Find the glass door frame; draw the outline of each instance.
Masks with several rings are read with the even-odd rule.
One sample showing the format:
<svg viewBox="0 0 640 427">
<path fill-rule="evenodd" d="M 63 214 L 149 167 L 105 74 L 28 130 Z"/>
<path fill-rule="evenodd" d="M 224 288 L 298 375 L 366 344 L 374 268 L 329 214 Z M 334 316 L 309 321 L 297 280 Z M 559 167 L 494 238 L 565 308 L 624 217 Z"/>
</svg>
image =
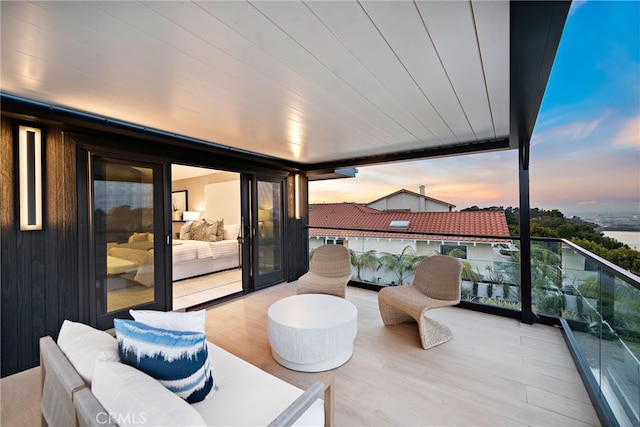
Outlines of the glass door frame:
<svg viewBox="0 0 640 427">
<path fill-rule="evenodd" d="M 284 253 L 285 249 L 285 240 L 287 197 L 286 176 L 250 174 L 244 173 L 241 176 L 242 187 L 241 192 L 242 216 L 242 237 L 244 241 L 243 248 L 243 287 L 246 292 L 251 292 L 284 282 L 286 269 Z M 261 260 L 260 255 L 261 243 L 258 198 L 258 182 L 275 183 L 279 185 L 280 198 L 278 207 L 280 211 L 278 224 L 279 230 L 279 243 L 280 261 L 279 268 L 266 274 L 260 274 L 259 267 Z"/>
<path fill-rule="evenodd" d="M 171 257 L 170 191 L 168 162 L 145 155 L 138 155 L 117 150 L 107 150 L 101 147 L 78 145 L 77 156 L 78 188 L 78 214 L 79 262 L 80 284 L 79 289 L 80 307 L 79 320 L 101 329 L 113 328 L 113 318 L 129 318 L 128 307 L 113 312 L 98 313 L 98 303 L 96 299 L 96 271 L 95 230 L 93 190 L 93 161 L 95 156 L 153 169 L 154 200 L 153 215 L 154 249 L 154 297 L 152 302 L 138 305 L 135 309 L 172 310 Z M 83 137 L 77 137 L 78 142 L 86 139 Z"/>
</svg>

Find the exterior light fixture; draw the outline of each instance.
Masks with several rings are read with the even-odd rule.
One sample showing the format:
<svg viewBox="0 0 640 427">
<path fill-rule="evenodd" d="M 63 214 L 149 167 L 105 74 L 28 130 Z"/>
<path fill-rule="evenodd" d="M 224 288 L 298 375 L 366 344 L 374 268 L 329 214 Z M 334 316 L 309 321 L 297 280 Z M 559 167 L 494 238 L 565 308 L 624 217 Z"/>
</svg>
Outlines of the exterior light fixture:
<svg viewBox="0 0 640 427">
<path fill-rule="evenodd" d="M 19 126 L 19 177 L 20 181 L 19 185 L 20 195 L 20 231 L 42 230 L 42 153 L 41 130 L 36 128 L 24 126 Z"/>
<path fill-rule="evenodd" d="M 296 220 L 301 218 L 300 205 L 300 174 L 296 174 L 294 178 L 295 194 L 295 216 Z"/>
</svg>

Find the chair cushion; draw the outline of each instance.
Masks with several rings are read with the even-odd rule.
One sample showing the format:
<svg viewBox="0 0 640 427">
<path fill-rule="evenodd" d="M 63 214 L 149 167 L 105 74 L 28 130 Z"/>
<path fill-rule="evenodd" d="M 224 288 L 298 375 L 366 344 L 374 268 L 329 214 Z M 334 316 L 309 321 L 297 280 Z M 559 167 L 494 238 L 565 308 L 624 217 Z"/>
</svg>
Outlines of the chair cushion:
<svg viewBox="0 0 640 427">
<path fill-rule="evenodd" d="M 65 320 L 62 325 L 58 338 L 57 343 L 61 350 L 85 382 L 90 385 L 92 381 L 94 366 L 97 361 L 119 361 L 118 344 L 115 338 L 109 334 L 82 323 Z"/>
<path fill-rule="evenodd" d="M 201 415 L 190 405 L 182 399 L 162 386 L 159 382 L 143 372 L 125 364 L 116 362 L 98 362 L 95 367 L 94 380 L 91 391 L 109 414 L 104 414 L 104 419 L 96 418 L 98 424 L 106 422 L 109 418 L 120 426 L 135 425 L 166 426 L 202 426 L 206 425 Z"/>
<path fill-rule="evenodd" d="M 190 403 L 201 401 L 212 391 L 217 390 L 211 371 L 210 363 L 206 341 L 205 333 L 176 331 L 151 327 L 143 323 L 128 320 L 114 319 L 114 323 L 121 361 L 134 367 L 148 374 L 157 380 L 163 385 Z"/>
</svg>

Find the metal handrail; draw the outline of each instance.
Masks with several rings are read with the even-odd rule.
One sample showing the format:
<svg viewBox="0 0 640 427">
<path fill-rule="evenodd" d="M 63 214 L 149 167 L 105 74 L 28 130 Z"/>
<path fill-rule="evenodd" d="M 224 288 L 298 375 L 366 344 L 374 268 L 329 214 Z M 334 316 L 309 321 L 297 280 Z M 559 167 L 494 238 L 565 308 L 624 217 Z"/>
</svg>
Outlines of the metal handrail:
<svg viewBox="0 0 640 427">
<path fill-rule="evenodd" d="M 566 244 L 586 258 L 590 259 L 600 265 L 609 273 L 639 290 L 640 290 L 640 277 L 616 265 L 597 255 L 592 253 L 576 244 L 565 239 L 559 239 L 562 243 Z"/>
</svg>

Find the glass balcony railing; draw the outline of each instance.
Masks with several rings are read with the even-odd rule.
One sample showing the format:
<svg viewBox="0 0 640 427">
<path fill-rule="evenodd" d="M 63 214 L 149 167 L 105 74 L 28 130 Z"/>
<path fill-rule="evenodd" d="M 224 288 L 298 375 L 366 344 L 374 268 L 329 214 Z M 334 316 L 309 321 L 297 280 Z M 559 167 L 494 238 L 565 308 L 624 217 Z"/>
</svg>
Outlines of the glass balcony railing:
<svg viewBox="0 0 640 427">
<path fill-rule="evenodd" d="M 577 348 L 578 359 L 584 370 L 590 375 L 598 397 L 607 402 L 610 412 L 621 426 L 640 426 L 640 277 L 626 271 L 569 242 L 562 241 L 563 265 L 562 275 L 563 287 L 563 302 L 562 325 L 572 333 L 572 342 Z"/>
<path fill-rule="evenodd" d="M 530 289 L 531 310 L 538 315 L 563 326 L 568 343 L 593 399 L 598 400 L 607 418 L 621 425 L 639 426 L 640 419 L 640 278 L 576 245 L 566 240 L 544 238 L 532 238 L 530 247 L 531 259 L 531 278 L 525 289 Z M 343 244 L 351 250 L 354 283 L 371 288 L 412 284 L 414 269 L 422 258 L 435 254 L 446 254 L 460 258 L 463 264 L 461 291 L 461 305 L 515 317 L 522 311 L 522 297 L 520 243 L 519 238 L 500 236 L 466 236 L 447 235 L 443 241 L 442 236 L 416 235 L 414 239 L 407 238 L 407 231 L 400 232 L 404 238 L 394 238 L 390 231 L 325 229 L 325 236 L 310 236 L 310 249 L 326 243 Z"/>
</svg>

